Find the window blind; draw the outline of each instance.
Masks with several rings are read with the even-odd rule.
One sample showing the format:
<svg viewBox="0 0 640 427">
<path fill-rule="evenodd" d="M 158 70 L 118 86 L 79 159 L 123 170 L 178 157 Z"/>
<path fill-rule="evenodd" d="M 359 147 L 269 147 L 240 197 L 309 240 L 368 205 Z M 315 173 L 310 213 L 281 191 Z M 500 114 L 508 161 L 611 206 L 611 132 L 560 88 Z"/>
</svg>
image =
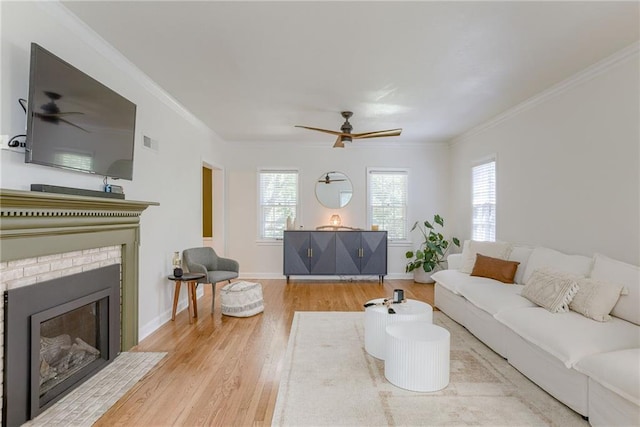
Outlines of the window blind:
<svg viewBox="0 0 640 427">
<path fill-rule="evenodd" d="M 473 208 L 472 219 L 472 239 L 482 241 L 495 241 L 496 217 L 496 163 L 494 159 L 489 161 L 472 167 L 472 204 Z"/>
<path fill-rule="evenodd" d="M 368 207 L 369 221 L 370 225 L 378 225 L 379 229 L 388 231 L 388 240 L 401 240 L 407 238 L 407 217 L 408 171 L 386 171 L 370 170 L 368 176 Z"/>
<path fill-rule="evenodd" d="M 279 239 L 283 238 L 283 232 L 286 227 L 286 219 L 290 216 L 292 220 L 296 218 L 298 209 L 298 171 L 266 171 L 262 170 L 259 175 L 259 201 L 260 223 L 260 239 Z"/>
</svg>

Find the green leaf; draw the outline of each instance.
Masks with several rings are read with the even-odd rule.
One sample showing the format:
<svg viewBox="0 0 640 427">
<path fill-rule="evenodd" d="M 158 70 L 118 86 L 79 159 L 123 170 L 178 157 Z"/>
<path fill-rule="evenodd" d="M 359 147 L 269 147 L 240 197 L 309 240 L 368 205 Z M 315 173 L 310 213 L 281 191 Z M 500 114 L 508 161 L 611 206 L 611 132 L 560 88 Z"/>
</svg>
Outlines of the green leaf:
<svg viewBox="0 0 640 427">
<path fill-rule="evenodd" d="M 460 242 L 458 238 L 454 237 L 453 236 L 452 240 L 455 245 L 459 247 L 460 247 Z"/>
<path fill-rule="evenodd" d="M 433 229 L 434 227 L 429 222 L 425 220 L 424 222 L 424 226 L 429 229 Z"/>
<path fill-rule="evenodd" d="M 416 228 L 419 222 L 420 221 L 416 221 L 413 225 L 410 231 L 414 231 Z"/>
<path fill-rule="evenodd" d="M 407 251 L 405 255 L 406 258 L 413 258 L 414 256 L 414 252 L 412 251 Z"/>
<path fill-rule="evenodd" d="M 440 215 L 436 214 L 434 217 L 434 222 L 435 222 L 441 226 L 444 226 L 444 221 L 442 217 Z"/>
</svg>

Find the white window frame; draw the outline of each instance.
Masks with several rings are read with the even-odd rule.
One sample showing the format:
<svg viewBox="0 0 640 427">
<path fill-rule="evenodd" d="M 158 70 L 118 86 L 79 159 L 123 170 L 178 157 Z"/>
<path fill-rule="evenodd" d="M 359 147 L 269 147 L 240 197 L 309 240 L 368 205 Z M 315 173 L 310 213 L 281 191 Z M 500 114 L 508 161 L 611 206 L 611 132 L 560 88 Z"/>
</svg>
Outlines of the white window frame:
<svg viewBox="0 0 640 427">
<path fill-rule="evenodd" d="M 480 240 L 495 241 L 497 238 L 497 168 L 497 156 L 493 153 L 492 155 L 473 161 L 470 169 L 471 175 L 470 179 L 471 197 L 470 204 L 471 202 L 471 240 Z M 489 233 L 489 238 L 484 240 L 483 236 L 476 235 L 476 225 L 478 225 L 475 219 L 475 204 L 476 190 L 474 180 L 474 169 L 480 166 L 489 165 L 488 164 L 493 163 L 494 176 L 493 195 L 493 224 L 487 224 L 493 228 Z"/>
<path fill-rule="evenodd" d="M 256 197 L 257 213 L 257 242 L 263 244 L 273 244 L 277 245 L 282 243 L 283 238 L 281 237 L 272 238 L 268 237 L 264 237 L 263 233 L 264 227 L 264 218 L 262 200 L 261 176 L 265 173 L 294 173 L 297 175 L 296 192 L 296 204 L 295 206 L 297 218 L 291 218 L 296 220 L 301 223 L 300 193 L 300 171 L 296 168 L 266 168 L 258 168 L 256 177 L 257 199 Z"/>
<path fill-rule="evenodd" d="M 396 244 L 406 244 L 409 240 L 408 230 L 409 228 L 408 224 L 409 218 L 409 206 L 410 170 L 407 168 L 395 168 L 373 167 L 367 167 L 366 172 L 367 196 L 366 200 L 367 208 L 367 226 L 369 229 L 373 225 L 373 215 L 371 201 L 371 182 L 370 178 L 372 174 L 378 173 L 385 174 L 397 173 L 406 175 L 407 178 L 406 191 L 404 227 L 404 236 L 400 238 L 395 238 L 389 235 L 388 239 L 391 245 Z M 380 230 L 385 231 L 381 226 Z M 379 226 L 381 224 L 374 224 Z"/>
</svg>

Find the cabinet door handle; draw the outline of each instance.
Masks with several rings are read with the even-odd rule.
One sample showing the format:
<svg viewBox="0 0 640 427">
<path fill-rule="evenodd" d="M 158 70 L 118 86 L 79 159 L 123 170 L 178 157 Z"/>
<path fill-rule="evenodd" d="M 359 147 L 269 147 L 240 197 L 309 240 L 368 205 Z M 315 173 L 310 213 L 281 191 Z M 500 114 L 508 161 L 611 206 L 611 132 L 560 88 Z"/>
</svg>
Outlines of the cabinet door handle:
<svg viewBox="0 0 640 427">
<path fill-rule="evenodd" d="M 311 247 L 309 250 L 310 255 L 309 256 L 311 259 L 313 256 L 313 250 Z"/>
</svg>

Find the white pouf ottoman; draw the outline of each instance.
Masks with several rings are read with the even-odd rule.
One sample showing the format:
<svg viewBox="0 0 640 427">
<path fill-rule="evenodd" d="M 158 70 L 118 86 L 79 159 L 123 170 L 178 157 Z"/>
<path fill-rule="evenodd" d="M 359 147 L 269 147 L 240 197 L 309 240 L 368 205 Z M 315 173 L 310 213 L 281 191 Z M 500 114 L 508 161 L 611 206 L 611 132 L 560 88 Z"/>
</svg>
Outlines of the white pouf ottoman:
<svg viewBox="0 0 640 427">
<path fill-rule="evenodd" d="M 221 311 L 223 315 L 238 317 L 249 317 L 264 311 L 263 293 L 261 284 L 252 282 L 240 281 L 228 284 L 221 288 Z"/>
<path fill-rule="evenodd" d="M 412 391 L 425 392 L 437 391 L 446 387 L 449 383 L 450 351 L 450 332 L 443 328 L 424 321 L 414 322 L 397 322 L 386 327 L 387 336 L 385 362 L 385 376 L 389 382 L 401 388 Z"/>
</svg>

